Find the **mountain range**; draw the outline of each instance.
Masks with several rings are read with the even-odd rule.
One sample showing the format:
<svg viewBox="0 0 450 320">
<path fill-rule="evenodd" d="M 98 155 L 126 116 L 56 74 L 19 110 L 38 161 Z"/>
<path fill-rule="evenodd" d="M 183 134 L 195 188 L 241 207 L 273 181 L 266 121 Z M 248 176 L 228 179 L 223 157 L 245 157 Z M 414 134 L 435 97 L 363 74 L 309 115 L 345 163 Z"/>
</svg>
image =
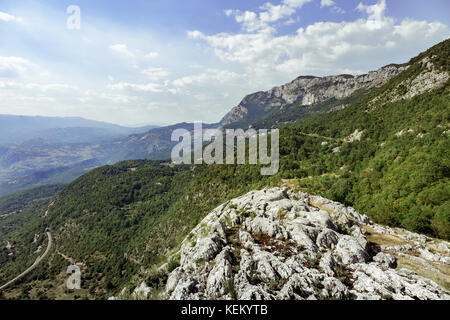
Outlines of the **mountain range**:
<svg viewBox="0 0 450 320">
<path fill-rule="evenodd" d="M 174 128 L 192 129 L 192 124 L 184 123 L 100 142 L 72 144 L 3 147 L 0 153 L 5 190 L 13 189 L 13 180 L 22 188 L 44 184 L 0 199 L 0 243 L 4 244 L 0 257 L 0 285 L 12 279 L 35 261 L 50 244 L 45 235 L 47 229 L 53 240 L 48 255 L 33 272 L 1 292 L 5 298 L 76 299 L 187 299 L 234 299 L 448 299 L 450 287 L 449 253 L 450 249 L 450 107 L 450 38 L 401 65 L 390 65 L 363 76 L 300 77 L 283 86 L 249 95 L 219 122 L 205 127 L 259 127 L 280 129 L 280 170 L 275 176 L 260 176 L 260 165 L 173 165 L 167 160 L 172 144 L 170 134 Z M 67 265 L 80 266 L 82 277 L 82 289 L 73 291 L 65 287 Z M 22 182 L 26 178 L 47 170 L 48 175 Z M 47 185 L 53 182 L 67 182 L 79 177 L 67 185 Z"/>
<path fill-rule="evenodd" d="M 135 128 L 125 127 L 113 124 L 76 117 L 53 117 L 4 115 L 0 115 L 0 145 L 9 145 L 27 143 L 34 143 L 29 140 L 39 139 L 44 142 L 51 143 L 83 143 L 99 141 L 121 136 L 145 132 L 158 126 L 150 125 Z"/>
<path fill-rule="evenodd" d="M 331 100 L 340 100 L 348 97 L 358 91 L 379 87 L 407 68 L 407 64 L 401 65 L 392 64 L 381 68 L 379 70 L 358 76 L 348 75 L 342 75 L 322 77 L 306 76 L 301 76 L 289 83 L 264 92 L 259 92 L 248 95 L 221 120 L 222 125 L 242 126 L 284 113 L 293 105 L 298 109 L 305 109 L 310 106 L 316 106 L 320 103 Z"/>
<path fill-rule="evenodd" d="M 118 161 L 143 158 L 160 160 L 169 158 L 171 149 L 175 144 L 170 140 L 173 129 L 182 128 L 193 130 L 193 124 L 184 123 L 158 128 L 147 127 L 129 128 L 77 118 L 61 118 L 0 116 L 2 127 L 0 144 L 15 144 L 11 146 L 0 146 L 0 165 L 3 171 L 0 177 L 0 195 L 50 183 L 68 183 L 83 173 L 97 166 L 114 163 Z M 206 124 L 205 128 L 223 127 L 227 128 L 245 127 L 252 123 L 261 127 L 267 119 L 272 120 L 289 117 L 284 123 L 310 115 L 328 111 L 332 108 L 341 108 L 346 105 L 334 106 L 333 102 L 338 101 L 342 103 L 344 98 L 350 97 L 348 102 L 365 90 L 380 86 L 408 67 L 404 65 L 390 65 L 361 76 L 344 75 L 325 77 L 302 76 L 289 83 L 265 92 L 259 92 L 248 95 L 217 124 Z"/>
</svg>

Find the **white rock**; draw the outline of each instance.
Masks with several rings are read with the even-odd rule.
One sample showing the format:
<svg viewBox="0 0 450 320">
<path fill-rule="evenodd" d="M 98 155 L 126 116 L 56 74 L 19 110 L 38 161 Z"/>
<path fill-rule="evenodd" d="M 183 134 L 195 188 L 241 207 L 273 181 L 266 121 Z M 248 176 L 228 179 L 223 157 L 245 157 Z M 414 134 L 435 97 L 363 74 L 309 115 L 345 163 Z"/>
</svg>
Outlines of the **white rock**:
<svg viewBox="0 0 450 320">
<path fill-rule="evenodd" d="M 340 239 L 336 246 L 335 253 L 341 260 L 343 264 L 347 264 L 360 263 L 365 262 L 368 258 L 368 254 L 360 244 L 356 238 L 347 235 L 343 235 Z"/>
<path fill-rule="evenodd" d="M 397 266 L 397 260 L 395 256 L 381 252 L 375 256 L 373 257 L 373 261 L 375 261 L 379 267 L 383 269 L 394 268 Z"/>
<path fill-rule="evenodd" d="M 142 282 L 141 285 L 134 290 L 132 295 L 136 298 L 141 299 L 146 299 L 151 291 L 152 291 L 152 288 L 148 287 L 145 282 Z"/>
<path fill-rule="evenodd" d="M 231 279 L 232 273 L 232 267 L 230 261 L 230 248 L 226 248 L 215 258 L 215 264 L 208 276 L 207 280 L 207 284 L 206 291 L 208 296 L 212 297 L 216 297 L 225 295 L 225 286 L 228 280 Z"/>
<path fill-rule="evenodd" d="M 447 249 L 430 239 L 424 236 L 375 224 L 355 210 L 333 201 L 301 192 L 295 193 L 286 188 L 269 188 L 252 192 L 223 204 L 208 214 L 182 243 L 180 266 L 171 272 L 167 281 L 165 294 L 172 299 L 259 299 L 366 299 L 450 299 L 450 293 L 432 281 L 421 277 L 407 269 L 396 270 L 396 257 L 384 251 L 394 252 L 420 263 L 434 273 L 440 271 L 429 262 L 445 263 L 449 257 Z M 365 228 L 370 227 L 373 232 L 396 237 L 407 243 L 395 246 L 381 246 L 382 251 L 371 257 L 373 251 L 367 240 Z M 339 233 L 342 228 L 350 230 L 350 234 Z M 421 253 L 420 257 L 412 255 Z"/>
<path fill-rule="evenodd" d="M 322 249 L 334 249 L 339 240 L 339 234 L 336 232 L 330 229 L 326 228 L 324 228 L 319 234 L 317 237 L 316 244 Z"/>
</svg>

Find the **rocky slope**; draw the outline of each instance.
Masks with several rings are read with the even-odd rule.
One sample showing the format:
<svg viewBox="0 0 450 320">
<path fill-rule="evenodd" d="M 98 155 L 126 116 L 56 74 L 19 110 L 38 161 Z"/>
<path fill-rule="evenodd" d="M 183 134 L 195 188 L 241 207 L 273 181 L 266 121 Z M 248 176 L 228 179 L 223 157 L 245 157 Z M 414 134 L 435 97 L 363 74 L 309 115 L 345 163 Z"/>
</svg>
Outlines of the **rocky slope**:
<svg viewBox="0 0 450 320">
<path fill-rule="evenodd" d="M 361 76 L 345 75 L 330 76 L 324 77 L 302 76 L 289 83 L 264 92 L 259 92 L 246 96 L 239 105 L 232 109 L 221 121 L 221 125 L 227 125 L 238 122 L 243 122 L 248 123 L 257 119 L 259 115 L 275 108 L 281 108 L 285 105 L 296 103 L 305 106 L 309 106 L 332 98 L 341 99 L 349 96 L 356 91 L 360 89 L 366 89 L 381 86 L 408 67 L 405 65 L 395 65 L 393 64 Z"/>
<path fill-rule="evenodd" d="M 450 76 L 447 70 L 439 68 L 433 62 L 437 57 L 435 54 L 430 56 L 426 56 L 417 62 L 417 66 L 421 71 L 413 76 L 408 77 L 396 85 L 393 90 L 387 91 L 373 99 L 369 104 L 369 108 L 373 108 L 381 104 L 380 102 L 393 102 L 405 99 L 410 99 L 427 91 L 442 86 L 449 80 Z"/>
<path fill-rule="evenodd" d="M 300 192 L 296 193 L 287 188 L 269 188 L 259 191 L 254 191 L 225 203 L 214 210 L 197 226 L 183 242 L 180 251 L 180 266 L 170 273 L 165 290 L 166 297 L 172 299 L 388 299 L 450 299 L 450 292 L 432 281 L 403 266 L 420 266 L 416 270 L 430 272 L 432 278 L 439 279 L 447 286 L 449 282 L 450 244 L 399 229 L 389 228 L 374 224 L 365 215 L 361 215 L 353 209 L 323 198 Z"/>
</svg>

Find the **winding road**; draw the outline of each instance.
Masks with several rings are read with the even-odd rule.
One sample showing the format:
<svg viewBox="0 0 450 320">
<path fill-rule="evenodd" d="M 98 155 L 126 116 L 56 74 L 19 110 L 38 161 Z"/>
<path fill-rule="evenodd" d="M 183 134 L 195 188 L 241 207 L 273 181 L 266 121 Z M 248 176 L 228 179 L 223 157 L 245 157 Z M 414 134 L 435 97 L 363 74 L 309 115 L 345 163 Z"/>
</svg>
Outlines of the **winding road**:
<svg viewBox="0 0 450 320">
<path fill-rule="evenodd" d="M 7 287 L 18 280 L 22 278 L 28 274 L 36 268 L 39 264 L 47 255 L 52 245 L 52 240 L 51 233 L 47 231 L 48 241 L 48 245 L 43 255 L 37 258 L 35 262 L 27 269 L 19 275 L 7 283 L 1 286 L 0 289 L 1 290 L 5 289 Z"/>
</svg>

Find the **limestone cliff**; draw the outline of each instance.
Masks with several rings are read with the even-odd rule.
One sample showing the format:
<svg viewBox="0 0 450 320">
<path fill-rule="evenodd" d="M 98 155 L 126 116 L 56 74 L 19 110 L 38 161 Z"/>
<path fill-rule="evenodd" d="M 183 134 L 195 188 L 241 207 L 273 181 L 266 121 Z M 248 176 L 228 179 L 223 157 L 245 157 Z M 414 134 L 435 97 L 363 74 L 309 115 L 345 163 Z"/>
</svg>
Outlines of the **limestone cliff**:
<svg viewBox="0 0 450 320">
<path fill-rule="evenodd" d="M 171 299 L 388 299 L 450 299 L 450 293 L 429 278 L 439 279 L 448 285 L 448 268 L 450 264 L 450 254 L 449 243 L 406 231 L 377 225 L 354 209 L 326 199 L 301 192 L 294 192 L 287 188 L 268 188 L 260 191 L 253 191 L 245 195 L 222 204 L 205 217 L 183 242 L 180 251 L 180 266 L 171 272 L 167 281 L 165 295 Z M 428 271 L 428 278 L 422 277 L 412 270 L 414 265 L 421 266 L 420 270 Z"/>
<path fill-rule="evenodd" d="M 221 125 L 226 125 L 237 122 L 249 122 L 255 120 L 259 113 L 266 112 L 274 108 L 280 108 L 285 105 L 295 103 L 299 103 L 303 106 L 308 106 L 325 101 L 331 98 L 341 99 L 349 96 L 357 90 L 362 89 L 367 89 L 381 86 L 408 67 L 405 65 L 395 65 L 393 64 L 372 72 L 358 76 L 348 75 L 342 75 L 322 77 L 304 76 L 299 77 L 289 83 L 264 92 L 258 92 L 247 96 L 221 120 Z"/>
</svg>

